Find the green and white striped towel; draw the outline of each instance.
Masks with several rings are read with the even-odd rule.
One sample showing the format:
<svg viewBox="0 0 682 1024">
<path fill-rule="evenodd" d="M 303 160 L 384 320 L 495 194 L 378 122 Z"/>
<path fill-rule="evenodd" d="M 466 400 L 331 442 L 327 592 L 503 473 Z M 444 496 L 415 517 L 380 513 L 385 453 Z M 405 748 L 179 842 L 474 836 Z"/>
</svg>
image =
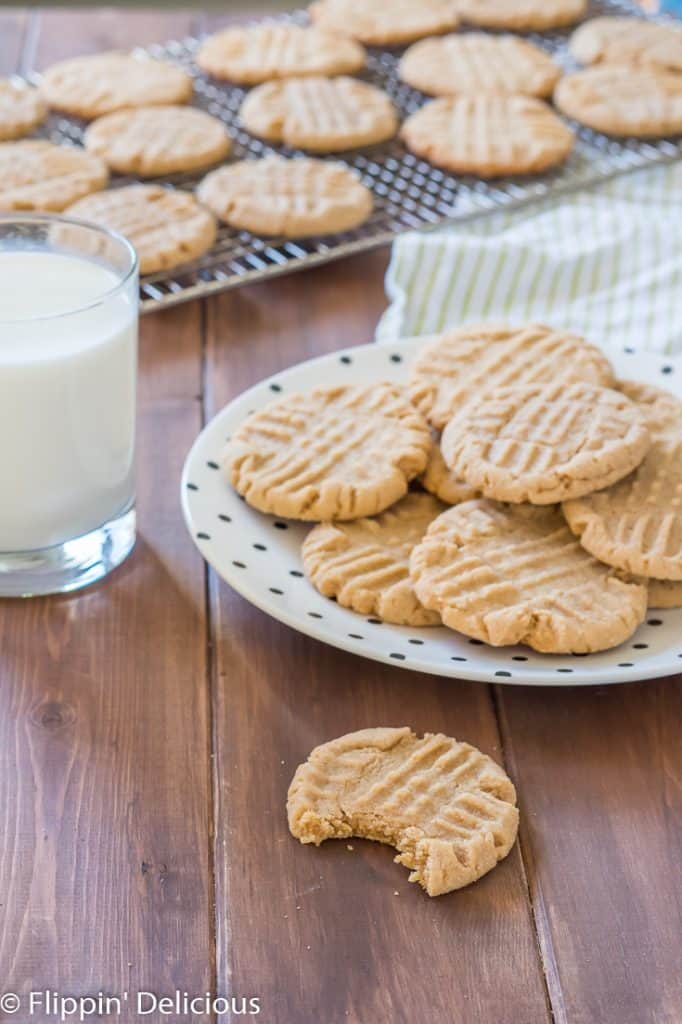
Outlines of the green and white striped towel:
<svg viewBox="0 0 682 1024">
<path fill-rule="evenodd" d="M 590 189 L 515 211 L 504 211 L 430 233 L 408 232 L 395 242 L 386 282 L 390 305 L 377 327 L 376 341 L 391 343 L 402 337 L 433 333 L 445 328 L 483 320 L 503 320 L 512 323 L 539 321 L 577 331 L 598 344 L 636 347 L 663 352 L 682 351 L 682 162 L 618 178 Z"/>
</svg>

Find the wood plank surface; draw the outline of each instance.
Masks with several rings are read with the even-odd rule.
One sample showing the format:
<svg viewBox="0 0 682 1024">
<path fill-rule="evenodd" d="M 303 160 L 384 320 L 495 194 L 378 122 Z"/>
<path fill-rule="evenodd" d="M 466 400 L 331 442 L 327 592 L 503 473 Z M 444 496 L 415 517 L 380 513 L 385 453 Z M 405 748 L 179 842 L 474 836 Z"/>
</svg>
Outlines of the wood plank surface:
<svg viewBox="0 0 682 1024">
<path fill-rule="evenodd" d="M 682 933 L 682 764 L 680 740 L 682 733 L 682 680 L 678 678 L 616 686 L 560 690 L 498 687 L 504 749 L 522 800 L 522 839 L 556 1024 L 678 1024 L 682 1019 L 682 973 L 679 968 Z"/>
<path fill-rule="evenodd" d="M 200 992 L 211 987 L 213 971 L 212 906 L 209 835 L 211 818 L 210 745 L 204 569 L 183 526 L 178 501 L 178 481 L 183 457 L 201 424 L 201 308 L 197 305 L 145 319 L 142 327 L 138 477 L 140 534 L 135 554 L 108 581 L 72 597 L 2 603 L 0 622 L 0 898 L 3 907 L 0 937 L 0 978 L 7 989 L 19 992 L 48 987 L 70 994 L 135 990 Z M 34 33 L 32 62 L 41 67 L 56 57 L 112 44 L 127 45 L 168 33 L 170 26 L 159 11 L 151 17 L 90 12 L 46 14 Z M 125 1007 L 121 1020 L 140 1019 Z M 181 16 L 170 17 L 174 31 Z"/>
<path fill-rule="evenodd" d="M 219 984 L 233 992 L 260 995 L 268 1024 L 365 1024 L 423 1020 L 433 1024 L 543 1024 L 550 1021 L 519 849 L 477 886 L 433 901 L 408 882 L 406 870 L 394 864 L 389 849 L 360 841 L 329 843 L 318 850 L 302 846 L 289 835 L 285 815 L 286 791 L 295 767 L 316 744 L 345 732 L 374 725 L 410 725 L 418 731 L 442 731 L 468 739 L 500 760 L 502 753 L 489 688 L 411 673 L 356 658 L 299 635 L 254 610 L 226 586 L 213 580 L 213 625 L 215 640 L 216 911 Z M 311 356 L 370 339 L 384 300 L 385 253 L 374 253 L 350 261 L 233 292 L 210 301 L 208 309 L 208 415 L 263 376 Z"/>
</svg>

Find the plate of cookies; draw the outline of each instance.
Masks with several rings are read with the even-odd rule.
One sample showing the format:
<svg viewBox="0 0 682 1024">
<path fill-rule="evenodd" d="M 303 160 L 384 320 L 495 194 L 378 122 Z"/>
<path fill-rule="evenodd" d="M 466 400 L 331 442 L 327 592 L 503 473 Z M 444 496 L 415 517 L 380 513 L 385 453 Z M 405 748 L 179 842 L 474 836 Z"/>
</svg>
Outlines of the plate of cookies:
<svg viewBox="0 0 682 1024">
<path fill-rule="evenodd" d="M 254 605 L 300 632 L 359 655 L 417 671 L 488 682 L 555 685 L 602 684 L 676 674 L 682 660 L 682 363 L 671 357 L 628 349 L 608 353 L 569 331 L 535 324 L 522 326 L 489 323 L 459 327 L 441 335 L 402 341 L 393 346 L 365 345 L 306 361 L 262 382 L 235 398 L 205 427 L 188 456 L 181 481 L 185 521 L 202 555 L 222 578 Z"/>
</svg>

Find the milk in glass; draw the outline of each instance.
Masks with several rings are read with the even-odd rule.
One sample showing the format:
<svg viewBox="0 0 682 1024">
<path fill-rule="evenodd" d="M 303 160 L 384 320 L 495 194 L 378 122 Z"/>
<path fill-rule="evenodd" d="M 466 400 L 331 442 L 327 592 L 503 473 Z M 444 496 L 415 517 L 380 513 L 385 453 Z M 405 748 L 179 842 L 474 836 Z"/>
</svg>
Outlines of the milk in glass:
<svg viewBox="0 0 682 1024">
<path fill-rule="evenodd" d="M 137 313 L 130 289 L 119 288 L 121 276 L 97 261 L 49 249 L 25 250 L 10 247 L 0 250 L 0 479 L 3 485 L 0 506 L 0 552 L 26 552 L 58 545 L 93 531 L 125 510 L 133 501 L 137 323 Z"/>
</svg>

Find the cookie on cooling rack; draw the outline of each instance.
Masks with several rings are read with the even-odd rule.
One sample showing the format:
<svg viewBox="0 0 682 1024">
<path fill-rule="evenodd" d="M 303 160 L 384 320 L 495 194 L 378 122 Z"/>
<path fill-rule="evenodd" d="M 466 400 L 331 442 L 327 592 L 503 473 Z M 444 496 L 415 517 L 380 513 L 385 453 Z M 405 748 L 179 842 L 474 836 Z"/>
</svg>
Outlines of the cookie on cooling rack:
<svg viewBox="0 0 682 1024">
<path fill-rule="evenodd" d="M 487 392 L 483 401 L 476 398 L 453 417 L 444 430 L 441 440 L 442 457 L 454 474 L 487 497 L 506 502 L 547 505 L 582 496 L 609 486 L 627 475 L 641 463 L 651 443 L 644 417 L 636 404 L 620 392 L 580 381 L 571 383 L 558 379 L 554 383 L 506 387 Z"/>
<path fill-rule="evenodd" d="M 58 146 L 44 140 L 24 140 L 0 143 L 0 210 L 61 211 L 78 199 L 105 186 L 108 179 L 108 172 L 105 164 L 100 158 L 73 146 Z"/>
<path fill-rule="evenodd" d="M 416 594 L 424 606 L 440 613 L 444 625 L 494 646 L 523 644 L 543 653 L 590 653 L 615 647 L 631 636 L 646 614 L 647 590 L 644 584 L 620 580 L 611 568 L 590 555 L 571 534 L 559 509 L 553 506 L 503 505 L 485 499 L 463 503 L 445 512 L 432 523 L 421 543 L 412 552 L 410 567 Z"/>
<path fill-rule="evenodd" d="M 259 25 L 229 28 L 208 37 L 199 48 L 196 58 L 197 64 L 205 71 L 215 77 L 244 85 L 255 85 L 269 80 L 310 74 L 331 76 L 356 73 L 364 66 L 366 55 L 363 47 L 351 39 L 319 29 L 274 22 L 266 22 Z"/>
<path fill-rule="evenodd" d="M 250 505 L 264 512 L 299 520 L 348 520 L 378 514 L 405 495 L 409 481 L 424 470 L 432 443 L 428 426 L 399 387 L 388 383 L 378 383 L 366 386 L 316 389 L 307 394 L 296 393 L 277 401 L 250 415 L 235 433 L 223 453 L 222 464 L 229 481 Z"/>
<path fill-rule="evenodd" d="M 566 76 L 559 81 L 554 94 L 555 104 L 563 114 L 590 128 L 610 135 L 643 138 L 656 138 L 682 133 L 682 75 L 649 67 L 609 64 L 603 64 Z"/>
<path fill-rule="evenodd" d="M 262 236 L 275 235 L 293 239 L 342 232 L 358 226 L 370 216 L 373 206 L 372 192 L 364 186 L 355 173 L 340 163 L 307 158 L 287 159 L 277 156 L 268 156 L 258 160 L 245 160 L 219 168 L 205 177 L 198 189 L 198 197 L 221 220 L 233 227 Z"/>
<path fill-rule="evenodd" d="M 84 143 L 87 150 L 98 155 L 117 173 L 147 177 L 193 171 L 210 166 L 223 159 L 230 150 L 231 140 L 222 122 L 201 110 L 192 107 L 173 105 L 158 106 L 122 110 L 105 115 L 91 123 L 85 134 Z"/>
<path fill-rule="evenodd" d="M 381 46 L 402 45 L 424 37 L 452 30 L 458 26 L 458 0 L 356 0 L 315 0 L 307 9 L 314 24 L 343 36 L 350 36 L 368 45 Z"/>
<path fill-rule="evenodd" d="M 82 56 L 55 63 L 44 72 L 40 85 L 40 91 L 51 108 L 88 120 L 116 110 L 131 107 L 183 103 L 190 99 L 193 87 L 191 77 L 179 67 L 167 61 L 113 52 Z"/>
<path fill-rule="evenodd" d="M 71 215 L 100 224 L 125 235 L 137 251 L 141 273 L 146 274 L 169 269 L 200 257 L 213 245 L 216 235 L 215 221 L 211 213 L 200 205 L 190 193 L 154 185 L 133 185 L 100 192 L 79 201 L 68 209 Z"/>
<path fill-rule="evenodd" d="M 17 139 L 29 133 L 44 120 L 47 114 L 47 107 L 38 90 L 27 85 L 13 82 L 8 79 L 0 78 L 0 142 Z"/>
<path fill-rule="evenodd" d="M 463 20 L 470 24 L 490 29 L 523 32 L 535 31 L 540 32 L 563 27 L 575 23 L 587 10 L 587 0 L 457 0 L 457 8 Z"/>
<path fill-rule="evenodd" d="M 609 362 L 599 349 L 573 333 L 535 324 L 518 327 L 493 323 L 471 325 L 438 335 L 420 350 L 411 367 L 409 385 L 412 401 L 435 428 L 441 430 L 461 407 L 474 397 L 481 401 L 486 393 L 498 387 L 540 384 L 561 380 L 566 386 L 573 381 L 583 381 L 608 387 L 615 383 L 612 369 Z"/>
<path fill-rule="evenodd" d="M 488 178 L 507 175 L 537 173 L 559 164 L 569 155 L 574 143 L 574 135 L 545 102 L 529 96 L 482 94 L 433 99 L 406 119 L 401 130 L 401 137 L 412 152 L 436 165 L 457 173 L 466 173 Z"/>
<path fill-rule="evenodd" d="M 645 458 L 633 473 L 608 489 L 564 504 L 563 510 L 569 525 L 587 551 L 607 564 L 637 576 L 682 582 L 682 403 L 669 393 L 648 385 L 629 382 L 620 386 L 629 398 L 640 405 L 652 437 L 652 444 Z"/>
<path fill-rule="evenodd" d="M 412 870 L 408 880 L 419 883 L 431 897 L 464 887 L 484 875 L 509 853 L 518 832 L 518 815 L 514 785 L 500 766 L 476 748 L 441 734 L 425 734 L 421 739 L 407 727 L 367 729 L 340 737 L 315 748 L 304 763 L 298 767 L 288 791 L 287 809 L 290 832 L 303 843 L 320 845 L 325 839 L 359 837 L 391 844 L 398 852 L 395 861 Z"/>
<path fill-rule="evenodd" d="M 428 493 L 412 492 L 378 516 L 339 523 L 320 523 L 312 529 L 303 543 L 302 557 L 305 574 L 320 593 L 361 614 L 375 615 L 383 621 L 399 625 L 423 626 L 438 625 L 441 620 L 437 613 L 425 609 L 416 597 L 409 575 L 409 560 L 412 549 L 423 537 L 430 524 L 446 507 Z"/>
<path fill-rule="evenodd" d="M 241 123 L 251 134 L 267 140 L 314 152 L 334 152 L 385 141 L 395 135 L 397 128 L 396 111 L 386 92 L 359 80 L 343 76 L 335 78 L 311 76 L 268 82 L 253 89 L 242 103 L 239 114 Z"/>
<path fill-rule="evenodd" d="M 561 69 L 546 52 L 526 40 L 510 35 L 499 36 L 475 32 L 426 39 L 416 43 L 407 50 L 399 64 L 399 77 L 412 87 L 434 96 L 495 93 L 500 94 L 520 94 L 539 97 L 549 97 L 561 74 Z"/>
<path fill-rule="evenodd" d="M 600 17 L 585 22 L 572 34 L 569 45 L 571 54 L 579 63 L 587 65 L 606 63 L 637 65 L 671 71 L 682 72 L 682 27 L 671 22 L 660 24 L 640 18 L 628 17 Z"/>
</svg>

